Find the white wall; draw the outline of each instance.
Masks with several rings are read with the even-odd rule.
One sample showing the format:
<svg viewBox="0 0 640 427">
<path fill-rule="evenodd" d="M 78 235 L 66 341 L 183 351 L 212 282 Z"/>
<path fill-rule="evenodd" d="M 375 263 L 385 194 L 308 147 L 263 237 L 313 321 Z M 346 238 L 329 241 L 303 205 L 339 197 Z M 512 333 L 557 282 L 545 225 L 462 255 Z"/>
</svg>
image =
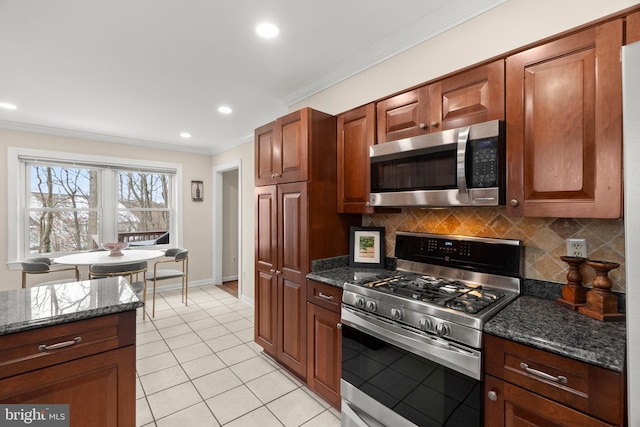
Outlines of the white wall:
<svg viewBox="0 0 640 427">
<path fill-rule="evenodd" d="M 637 184 L 640 180 L 640 170 L 637 166 L 640 161 L 640 124 L 637 119 L 624 121 L 625 193 L 625 244 L 627 284 L 627 353 L 629 426 L 640 426 L 640 407 L 636 404 L 640 399 L 640 365 L 631 361 L 637 361 L 640 356 L 640 303 L 640 288 L 636 288 L 636 281 L 640 274 L 640 242 L 640 219 L 634 213 L 640 212 L 640 188 Z M 623 49 L 623 85 L 625 89 L 623 93 L 623 114 L 627 117 L 640 118 L 640 41 Z"/>
<path fill-rule="evenodd" d="M 190 283 L 207 282 L 211 280 L 211 263 L 212 251 L 209 239 L 202 236 L 211 236 L 212 232 L 211 220 L 212 197 L 206 193 L 203 202 L 192 202 L 190 196 L 190 180 L 203 180 L 205 184 L 205 191 L 210 192 L 210 156 L 146 148 L 121 144 L 19 131 L 0 129 L 0 167 L 4 171 L 7 164 L 7 147 L 16 147 L 65 152 L 149 160 L 183 164 L 183 191 L 186 196 L 183 200 L 183 240 L 182 245 L 190 250 Z M 10 270 L 6 263 L 8 259 L 7 246 L 8 236 L 7 201 L 7 193 L 8 185 L 16 185 L 12 182 L 7 182 L 5 174 L 0 182 L 0 243 L 0 260 L 4 261 L 0 267 L 0 290 L 18 289 L 21 285 L 20 271 Z"/>
<path fill-rule="evenodd" d="M 587 23 L 640 3 L 636 0 L 510 0 L 505 3 L 453 29 L 381 63 L 347 80 L 291 106 L 290 112 L 307 106 L 332 114 L 337 114 L 477 63 Z"/>
<path fill-rule="evenodd" d="M 241 162 L 241 173 L 239 177 L 239 197 L 242 208 L 239 225 L 242 235 L 240 243 L 238 272 L 240 284 L 241 299 L 251 304 L 254 297 L 254 256 L 254 232 L 255 228 L 254 221 L 254 175 L 255 171 L 254 156 L 254 142 L 250 140 L 227 151 L 211 156 L 211 169 L 215 171 L 216 167 L 236 162 Z M 224 237 L 214 235 L 212 240 L 221 239 Z M 214 215 L 217 210 L 214 209 Z"/>
</svg>

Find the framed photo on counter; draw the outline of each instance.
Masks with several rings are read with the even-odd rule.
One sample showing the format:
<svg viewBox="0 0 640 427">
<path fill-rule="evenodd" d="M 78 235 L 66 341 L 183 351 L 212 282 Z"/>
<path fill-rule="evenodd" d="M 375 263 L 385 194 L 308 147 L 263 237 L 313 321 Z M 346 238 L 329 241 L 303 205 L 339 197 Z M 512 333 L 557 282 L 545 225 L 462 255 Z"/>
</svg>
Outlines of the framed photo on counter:
<svg viewBox="0 0 640 427">
<path fill-rule="evenodd" d="M 358 267 L 384 268 L 386 255 L 385 246 L 385 231 L 384 227 L 360 227 L 352 226 L 350 229 L 350 247 L 349 266 Z"/>
</svg>

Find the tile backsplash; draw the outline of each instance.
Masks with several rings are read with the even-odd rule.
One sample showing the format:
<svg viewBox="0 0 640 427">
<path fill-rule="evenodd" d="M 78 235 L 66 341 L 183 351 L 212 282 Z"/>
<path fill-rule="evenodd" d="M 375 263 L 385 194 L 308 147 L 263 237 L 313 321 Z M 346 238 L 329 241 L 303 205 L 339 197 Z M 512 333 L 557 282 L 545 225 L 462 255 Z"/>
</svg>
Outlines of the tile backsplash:
<svg viewBox="0 0 640 427">
<path fill-rule="evenodd" d="M 401 213 L 363 215 L 362 222 L 363 226 L 385 227 L 386 251 L 388 256 L 394 256 L 396 231 L 404 231 L 503 238 L 521 240 L 525 246 L 524 255 L 524 277 L 552 282 L 565 283 L 569 266 L 558 257 L 566 254 L 566 238 L 583 238 L 587 240 L 588 258 L 596 260 L 604 260 L 619 263 L 620 267 L 609 273 L 613 291 L 625 292 L 624 220 L 508 217 L 505 213 L 505 207 L 484 207 L 479 208 L 422 209 L 402 209 Z M 584 264 L 581 269 L 584 284 L 588 286 L 595 275 L 591 267 Z"/>
</svg>

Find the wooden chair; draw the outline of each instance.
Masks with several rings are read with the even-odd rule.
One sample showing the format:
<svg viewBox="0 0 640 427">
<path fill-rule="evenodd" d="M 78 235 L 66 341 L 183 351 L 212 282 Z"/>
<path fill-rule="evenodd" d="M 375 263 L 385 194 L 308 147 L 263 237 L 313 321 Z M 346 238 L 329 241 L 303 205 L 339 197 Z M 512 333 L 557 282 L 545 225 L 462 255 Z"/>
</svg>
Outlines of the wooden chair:
<svg viewBox="0 0 640 427">
<path fill-rule="evenodd" d="M 75 271 L 75 280 L 80 281 L 80 274 L 77 266 L 52 266 L 52 260 L 47 257 L 39 257 L 35 258 L 29 259 L 21 263 L 22 269 L 22 288 L 27 288 L 27 274 L 46 274 L 54 272 L 67 271 Z M 71 281 L 70 279 L 58 279 L 56 280 L 38 283 L 38 285 L 63 283 Z"/>
<path fill-rule="evenodd" d="M 152 316 L 155 316 L 155 302 L 157 281 L 176 278 L 181 278 L 181 286 L 182 300 L 187 306 L 188 290 L 188 250 L 181 248 L 172 248 L 165 251 L 165 257 L 170 258 L 161 260 L 155 262 L 153 272 L 150 271 L 146 273 L 146 281 L 153 282 L 153 299 Z M 157 267 L 167 263 L 179 263 L 181 266 L 177 269 L 167 269 L 159 268 Z"/>
<path fill-rule="evenodd" d="M 124 276 L 129 278 L 129 282 L 135 293 L 139 296 L 142 292 L 143 302 L 145 305 L 143 308 L 143 319 L 146 318 L 146 285 L 145 276 L 148 266 L 147 261 L 130 261 L 132 262 L 104 264 L 95 264 L 90 266 L 89 271 L 90 279 L 97 278 Z M 139 274 L 142 274 L 142 280 L 140 280 Z"/>
</svg>

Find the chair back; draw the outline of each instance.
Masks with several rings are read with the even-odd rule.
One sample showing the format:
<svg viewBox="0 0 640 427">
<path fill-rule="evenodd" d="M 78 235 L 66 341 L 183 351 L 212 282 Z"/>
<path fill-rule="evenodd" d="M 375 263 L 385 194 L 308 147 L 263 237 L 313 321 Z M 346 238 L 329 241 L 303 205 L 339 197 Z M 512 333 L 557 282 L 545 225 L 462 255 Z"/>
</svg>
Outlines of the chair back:
<svg viewBox="0 0 640 427">
<path fill-rule="evenodd" d="M 58 266 L 52 269 L 52 260 L 47 257 L 34 257 L 36 258 L 31 258 L 21 263 L 22 273 L 22 288 L 26 288 L 27 284 L 27 274 L 43 274 L 52 272 L 56 272 L 74 270 L 75 272 L 75 279 L 80 280 L 79 270 L 78 270 L 77 266 L 69 267 L 62 267 Z M 46 284 L 60 283 L 69 280 L 67 279 L 61 279 L 56 281 L 46 282 Z M 44 282 L 39 284 L 45 284 Z"/>
<path fill-rule="evenodd" d="M 102 264 L 95 264 L 90 267 L 90 275 L 92 278 L 97 277 L 107 277 L 131 275 L 145 271 L 147 268 L 147 261 L 131 261 L 133 262 Z"/>
<path fill-rule="evenodd" d="M 188 250 L 183 248 L 170 248 L 165 251 L 165 257 L 168 257 L 176 259 L 174 260 L 179 260 L 184 259 L 188 257 Z"/>
</svg>

